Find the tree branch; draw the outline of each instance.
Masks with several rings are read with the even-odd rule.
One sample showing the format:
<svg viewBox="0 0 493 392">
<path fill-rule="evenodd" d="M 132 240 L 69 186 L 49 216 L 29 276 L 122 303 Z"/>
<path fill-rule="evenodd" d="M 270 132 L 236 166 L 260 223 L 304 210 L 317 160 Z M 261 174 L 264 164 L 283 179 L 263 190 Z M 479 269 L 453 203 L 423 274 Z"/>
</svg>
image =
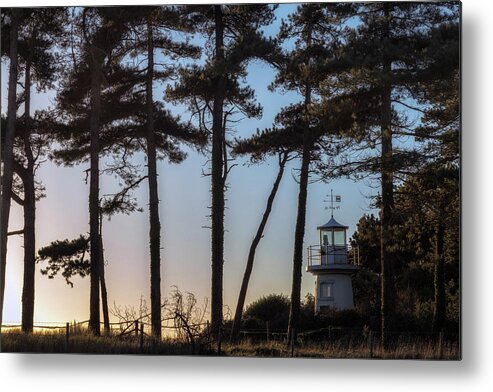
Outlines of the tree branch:
<svg viewBox="0 0 493 392">
<path fill-rule="evenodd" d="M 24 229 L 22 229 L 13 231 L 7 233 L 7 236 L 16 235 L 20 235 L 24 234 Z"/>
<path fill-rule="evenodd" d="M 22 206 L 24 206 L 25 202 L 24 199 L 23 199 L 19 196 L 13 191 L 11 191 L 11 196 L 14 201 L 18 204 Z"/>
</svg>

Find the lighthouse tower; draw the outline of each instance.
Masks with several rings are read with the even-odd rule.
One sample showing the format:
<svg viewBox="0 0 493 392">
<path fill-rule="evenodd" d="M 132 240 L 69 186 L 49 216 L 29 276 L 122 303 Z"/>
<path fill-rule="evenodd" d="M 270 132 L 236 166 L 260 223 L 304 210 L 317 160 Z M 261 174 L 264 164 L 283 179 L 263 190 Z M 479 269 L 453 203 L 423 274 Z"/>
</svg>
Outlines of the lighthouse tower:
<svg viewBox="0 0 493 392">
<path fill-rule="evenodd" d="M 356 271 L 360 269 L 358 261 L 358 254 L 357 249 L 351 249 L 347 244 L 347 232 L 348 226 L 341 224 L 335 220 L 332 213 L 330 220 L 323 225 L 318 227 L 320 241 L 318 245 L 309 246 L 308 251 L 308 264 L 306 270 L 315 276 L 315 312 L 319 313 L 331 309 L 340 310 L 354 308 L 352 284 L 352 277 Z M 331 196 L 332 208 L 334 210 L 332 195 Z"/>
</svg>

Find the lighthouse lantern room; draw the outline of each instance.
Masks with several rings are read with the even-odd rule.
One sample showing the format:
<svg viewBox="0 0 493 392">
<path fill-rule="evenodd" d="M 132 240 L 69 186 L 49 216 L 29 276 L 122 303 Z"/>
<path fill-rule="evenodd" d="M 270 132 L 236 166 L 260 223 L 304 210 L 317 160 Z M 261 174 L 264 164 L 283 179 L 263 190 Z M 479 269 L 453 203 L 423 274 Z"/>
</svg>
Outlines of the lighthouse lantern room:
<svg viewBox="0 0 493 392">
<path fill-rule="evenodd" d="M 315 310 L 317 313 L 332 309 L 338 310 L 354 308 L 352 285 L 352 276 L 360 269 L 357 258 L 358 252 L 347 245 L 347 231 L 348 227 L 336 221 L 332 215 L 329 221 L 323 225 L 317 227 L 320 235 L 320 241 L 318 245 L 309 246 L 308 251 L 308 265 L 306 270 L 315 276 Z M 340 197 L 336 195 L 336 200 L 340 202 Z M 333 207 L 333 200 L 331 194 L 331 201 Z"/>
</svg>

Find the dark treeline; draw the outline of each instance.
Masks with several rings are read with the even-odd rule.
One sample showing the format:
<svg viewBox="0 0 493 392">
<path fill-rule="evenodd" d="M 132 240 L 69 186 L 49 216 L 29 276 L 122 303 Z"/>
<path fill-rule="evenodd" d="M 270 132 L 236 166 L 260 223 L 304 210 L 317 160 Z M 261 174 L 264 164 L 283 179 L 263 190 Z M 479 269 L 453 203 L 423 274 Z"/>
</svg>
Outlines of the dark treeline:
<svg viewBox="0 0 493 392">
<path fill-rule="evenodd" d="M 355 277 L 357 313 L 380 332 L 385 345 L 389 332 L 410 325 L 410 319 L 432 330 L 457 329 L 459 281 L 459 85 L 460 7 L 458 3 L 369 2 L 355 3 L 302 4 L 282 22 L 275 15 L 282 5 L 216 5 L 2 9 L 2 61 L 9 62 L 8 105 L 6 118 L 2 116 L 1 315 L 3 307 L 8 235 L 24 236 L 24 275 L 22 299 L 22 330 L 33 332 L 36 261 L 47 261 L 41 272 L 52 278 L 60 272 L 70 284 L 73 275 L 90 276 L 90 331 L 99 336 L 102 323 L 109 332 L 103 229 L 104 219 L 118 213 L 128 214 L 142 210 L 132 192 L 143 183 L 148 185 L 149 243 L 151 334 L 160 339 L 162 327 L 161 266 L 167 228 L 161 226 L 158 187 L 157 161 L 164 159 L 177 164 L 185 159 L 184 144 L 206 155 L 209 164 L 211 223 L 211 332 L 217 337 L 223 325 L 224 218 L 227 208 L 228 178 L 237 156 L 248 156 L 256 165 L 276 157 L 279 166 L 249 250 L 233 322 L 231 339 L 236 339 L 244 319 L 245 300 L 258 246 L 262 239 L 288 162 L 297 166 L 295 175 L 298 186 L 289 312 L 283 316 L 290 340 L 303 328 L 307 305 L 301 299 L 301 279 L 309 183 L 346 177 L 379 185 L 372 203 L 380 212 L 379 217 L 363 216 L 351 242 L 359 247 L 365 269 Z M 36 201 L 46 194 L 35 173 L 46 158 L 64 166 L 87 165 L 88 201 L 89 231 L 76 238 L 59 240 L 36 250 Z M 261 118 L 263 102 L 257 102 L 252 87 L 247 84 L 248 64 L 255 59 L 276 73 L 270 89 L 295 92 L 300 100 L 280 110 L 271 126 L 243 139 L 234 137 L 239 118 Z M 32 111 L 31 95 L 45 91 L 56 91 L 55 108 Z M 20 204 L 24 212 L 24 228 L 9 228 L 10 201 Z M 111 195 L 100 195 L 100 177 L 118 176 L 121 187 Z M 187 122 L 173 114 L 174 103 L 186 104 L 192 121 Z M 279 28 L 276 36 L 266 37 L 262 30 L 273 23 Z M 140 152 L 146 156 L 145 168 L 139 167 L 132 158 Z M 165 95 L 156 97 L 157 86 Z"/>
</svg>

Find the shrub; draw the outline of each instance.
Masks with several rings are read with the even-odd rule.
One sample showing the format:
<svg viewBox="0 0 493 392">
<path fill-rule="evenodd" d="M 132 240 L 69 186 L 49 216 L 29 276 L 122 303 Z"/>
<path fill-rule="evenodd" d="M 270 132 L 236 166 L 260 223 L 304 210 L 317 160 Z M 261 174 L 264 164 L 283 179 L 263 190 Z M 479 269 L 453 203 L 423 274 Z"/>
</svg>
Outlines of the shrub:
<svg viewBox="0 0 493 392">
<path fill-rule="evenodd" d="M 262 297 L 248 305 L 244 313 L 244 328 L 265 328 L 266 322 L 269 322 L 269 327 L 272 329 L 284 329 L 287 327 L 290 303 L 288 297 L 282 294 L 272 294 Z M 259 327 L 259 319 L 263 323 Z"/>
</svg>

